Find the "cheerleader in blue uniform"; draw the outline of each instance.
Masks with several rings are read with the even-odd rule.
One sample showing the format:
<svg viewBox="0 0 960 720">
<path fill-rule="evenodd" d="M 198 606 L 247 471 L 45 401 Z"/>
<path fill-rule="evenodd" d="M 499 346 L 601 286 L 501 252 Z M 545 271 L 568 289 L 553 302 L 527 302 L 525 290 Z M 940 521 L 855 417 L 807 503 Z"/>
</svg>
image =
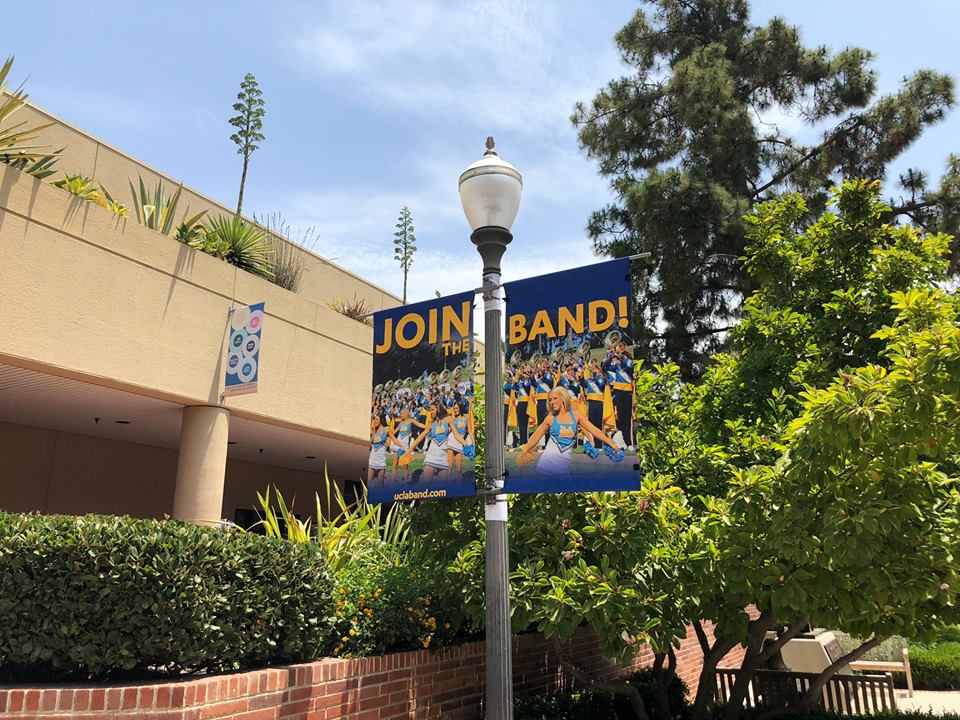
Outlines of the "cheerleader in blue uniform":
<svg viewBox="0 0 960 720">
<path fill-rule="evenodd" d="M 539 473 L 554 475 L 570 474 L 575 443 L 578 432 L 582 431 L 591 435 L 600 443 L 608 446 L 615 455 L 619 450 L 601 429 L 592 424 L 573 404 L 570 393 L 561 385 L 550 392 L 548 398 L 549 414 L 540 424 L 521 451 L 518 461 L 522 466 L 532 460 L 533 449 L 542 436 L 548 436 L 547 446 L 540 455 L 536 468 Z"/>
<path fill-rule="evenodd" d="M 474 429 L 473 424 L 472 401 L 471 397 L 468 415 L 464 415 L 463 405 L 460 401 L 453 405 L 451 422 L 456 434 L 448 437 L 447 444 L 448 463 L 452 477 L 457 477 L 461 476 L 464 447 L 473 444 Z M 462 442 L 457 438 L 463 438 Z"/>
<path fill-rule="evenodd" d="M 373 426 L 371 434 L 371 448 L 368 461 L 368 485 L 376 478 L 383 481 L 385 477 L 387 448 L 389 443 L 399 444 L 396 438 L 390 430 L 384 426 L 383 418 L 376 413 L 373 417 Z"/>
<path fill-rule="evenodd" d="M 448 447 L 448 441 L 452 436 L 462 445 L 467 444 L 464 438 L 460 435 L 447 415 L 447 411 L 442 401 L 437 401 L 431 407 L 433 414 L 433 420 L 430 424 L 411 444 L 411 452 L 421 443 L 429 437 L 430 443 L 425 455 L 422 478 L 428 480 L 434 476 L 443 479 L 449 476 L 450 465 L 447 453 Z"/>
<path fill-rule="evenodd" d="M 413 428 L 425 429 L 425 425 L 412 419 L 409 407 L 403 407 L 400 412 L 400 416 L 396 426 L 396 442 L 394 446 L 399 452 L 393 456 L 393 462 L 392 469 L 394 478 L 396 478 L 398 467 L 402 470 L 401 478 L 405 481 L 409 475 L 409 456 L 407 461 L 402 461 L 403 454 L 409 454 L 412 438 Z"/>
</svg>

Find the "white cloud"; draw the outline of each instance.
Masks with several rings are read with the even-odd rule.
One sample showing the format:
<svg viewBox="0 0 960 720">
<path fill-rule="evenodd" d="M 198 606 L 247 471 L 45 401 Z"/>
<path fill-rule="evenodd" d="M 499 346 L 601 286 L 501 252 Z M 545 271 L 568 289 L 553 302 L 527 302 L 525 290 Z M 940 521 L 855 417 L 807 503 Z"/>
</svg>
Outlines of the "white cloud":
<svg viewBox="0 0 960 720">
<path fill-rule="evenodd" d="M 353 97 L 363 97 L 370 103 L 415 116 L 441 115 L 445 121 L 538 135 L 546 129 L 565 127 L 574 102 L 591 97 L 598 90 L 597 77 L 603 82 L 617 72 L 618 60 L 612 48 L 601 58 L 588 57 L 570 43 L 552 4 L 504 0 L 482 0 L 468 3 L 417 0 L 401 3 L 386 2 L 336 3 L 328 6 L 325 15 L 310 22 L 290 44 L 297 67 L 328 82 L 337 83 Z"/>
</svg>

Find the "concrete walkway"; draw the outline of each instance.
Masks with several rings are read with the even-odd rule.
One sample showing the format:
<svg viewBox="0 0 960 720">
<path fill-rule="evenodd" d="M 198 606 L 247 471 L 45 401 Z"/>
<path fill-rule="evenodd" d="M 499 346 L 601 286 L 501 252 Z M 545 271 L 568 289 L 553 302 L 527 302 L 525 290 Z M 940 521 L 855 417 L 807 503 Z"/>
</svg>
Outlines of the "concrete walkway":
<svg viewBox="0 0 960 720">
<path fill-rule="evenodd" d="M 896 699 L 898 710 L 928 710 L 941 715 L 947 713 L 960 714 L 960 691 L 932 691 L 916 690 L 912 698 L 907 696 L 907 691 L 898 689 L 896 693 Z"/>
</svg>

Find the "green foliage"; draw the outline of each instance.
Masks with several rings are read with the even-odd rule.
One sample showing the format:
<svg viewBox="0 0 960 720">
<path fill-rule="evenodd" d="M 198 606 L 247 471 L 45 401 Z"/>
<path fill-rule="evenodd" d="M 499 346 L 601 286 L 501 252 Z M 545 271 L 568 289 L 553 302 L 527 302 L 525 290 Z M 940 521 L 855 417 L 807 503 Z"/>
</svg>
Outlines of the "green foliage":
<svg viewBox="0 0 960 720">
<path fill-rule="evenodd" d="M 202 247 L 203 251 L 241 269 L 269 280 L 273 278 L 273 258 L 271 246 L 266 239 L 266 233 L 261 229 L 244 221 L 238 216 L 221 216 L 206 223 Z M 189 227 L 191 223 L 188 219 L 185 224 Z"/>
<path fill-rule="evenodd" d="M 400 213 L 394 234 L 395 258 L 399 263 L 403 273 L 404 282 L 403 289 L 403 304 L 407 299 L 407 281 L 409 269 L 413 261 L 413 256 L 416 250 L 416 241 L 411 213 L 408 207 L 404 206 Z"/>
<path fill-rule="evenodd" d="M 103 202 L 102 206 L 109 210 L 119 217 L 126 217 L 127 213 L 127 207 L 112 197 L 112 196 L 103 185 L 100 185 L 100 192 Z"/>
<path fill-rule="evenodd" d="M 611 693 L 591 690 L 570 693 L 514 699 L 514 720 L 617 720 L 632 717 L 629 715 L 621 715 L 617 713 L 615 696 Z"/>
<path fill-rule="evenodd" d="M 4 162 L 10 166 L 28 174 L 38 179 L 44 179 L 55 173 L 54 165 L 59 161 L 63 148 L 52 153 L 38 157 L 29 156 L 31 157 L 8 158 L 0 157 L 0 162 Z"/>
<path fill-rule="evenodd" d="M 262 526 L 267 535 L 295 542 L 316 542 L 325 560 L 337 576 L 348 568 L 369 568 L 402 564 L 408 561 L 410 546 L 410 531 L 405 507 L 399 504 L 388 506 L 368 502 L 366 488 L 354 504 L 348 503 L 338 484 L 330 479 L 325 470 L 325 493 L 322 498 L 318 492 L 315 496 L 315 521 L 296 519 L 292 501 L 289 507 L 279 491 L 268 488 L 264 494 L 258 493 Z"/>
<path fill-rule="evenodd" d="M 241 213 L 244 189 L 250 155 L 259 148 L 259 143 L 266 139 L 262 133 L 262 120 L 265 114 L 265 104 L 255 76 L 250 73 L 246 73 L 240 85 L 241 89 L 237 96 L 238 102 L 234 104 L 233 108 L 238 114 L 229 120 L 230 125 L 238 130 L 229 137 L 238 147 L 238 154 L 243 155 L 243 166 L 236 214 L 239 218 Z"/>
<path fill-rule="evenodd" d="M 105 202 L 95 182 L 91 179 L 81 175 L 66 175 L 64 179 L 52 183 L 57 187 L 77 197 L 94 203 L 103 206 Z"/>
<path fill-rule="evenodd" d="M 19 163 L 23 161 L 36 161 L 49 157 L 46 147 L 32 144 L 39 132 L 53 125 L 49 123 L 31 128 L 24 127 L 25 122 L 11 123 L 12 118 L 18 110 L 26 104 L 27 96 L 23 89 L 23 83 L 14 91 L 8 90 L 7 81 L 14 59 L 11 55 L 0 68 L 0 161 L 9 164 Z"/>
<path fill-rule="evenodd" d="M 804 47 L 799 29 L 776 17 L 761 26 L 750 23 L 748 0 L 651 0 L 616 34 L 616 41 L 630 74 L 612 81 L 588 104 L 579 103 L 572 118 L 583 150 L 599 163 L 600 172 L 610 180 L 616 200 L 591 216 L 587 229 L 597 251 L 617 256 L 650 251 L 651 259 L 635 267 L 637 315 L 643 328 L 638 344 L 653 361 L 677 363 L 685 380 L 700 376 L 710 355 L 723 345 L 723 329 L 739 316 L 740 303 L 755 287 L 738 258 L 745 253 L 748 226 L 742 218 L 751 207 L 792 189 L 807 197 L 810 213 L 820 213 L 828 199 L 828 189 L 842 177 L 884 178 L 888 165 L 954 106 L 954 82 L 949 76 L 925 69 L 905 78 L 899 89 L 878 98 L 870 51 L 849 47 L 833 54 L 827 47 Z M 940 221 L 952 233 L 960 216 L 960 164 L 951 159 L 939 191 L 919 187 L 914 197 L 889 210 L 889 218 L 925 210 L 924 221 Z M 777 115 L 798 118 L 811 127 L 824 128 L 822 138 L 808 146 L 769 120 Z"/>
<path fill-rule="evenodd" d="M 148 193 L 142 178 L 138 176 L 139 186 L 139 193 L 130 181 L 131 199 L 137 221 L 141 224 L 165 235 L 170 235 L 174 225 L 178 205 L 182 190 L 182 185 L 169 197 L 164 194 L 162 186 L 162 181 L 158 181 L 153 193 Z M 187 227 L 192 227 L 205 215 L 205 211 L 186 218 L 181 223 Z"/>
<path fill-rule="evenodd" d="M 926 690 L 960 690 L 960 641 L 936 643 L 911 648 L 910 659 L 914 682 L 916 688 Z"/>
<path fill-rule="evenodd" d="M 333 589 L 327 567 L 316 545 L 295 545 L 250 534 L 198 527 L 184 523 L 97 516 L 79 517 L 0 514 L 0 677 L 32 680 L 128 678 L 201 671 L 223 671 L 278 662 L 297 662 L 316 657 L 329 639 L 333 613 Z"/>
<path fill-rule="evenodd" d="M 459 601 L 458 593 L 445 573 L 419 567 L 411 563 L 353 563 L 345 565 L 337 575 L 336 614 L 336 631 L 327 652 L 337 657 L 359 656 L 428 648 L 435 649 L 462 641 L 469 635 L 464 628 L 464 617 Z"/>
<path fill-rule="evenodd" d="M 517 699 L 514 705 L 514 720 L 626 720 L 634 717 L 627 702 L 621 697 L 610 692 L 598 690 L 585 690 L 576 692 Z M 653 669 L 643 669 L 628 676 L 626 680 L 639 691 L 648 715 L 655 720 L 660 720 L 656 698 L 657 688 Z M 688 689 L 683 681 L 675 676 L 669 686 L 669 700 L 672 719 L 685 720 L 689 717 L 690 707 L 687 697 Z"/>
</svg>

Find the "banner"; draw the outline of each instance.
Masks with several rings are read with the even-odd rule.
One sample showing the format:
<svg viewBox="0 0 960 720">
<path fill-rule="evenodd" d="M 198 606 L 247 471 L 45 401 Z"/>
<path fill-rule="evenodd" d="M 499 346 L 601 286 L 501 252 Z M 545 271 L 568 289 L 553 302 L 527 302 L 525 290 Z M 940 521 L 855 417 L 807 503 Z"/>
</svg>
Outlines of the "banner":
<svg viewBox="0 0 960 720">
<path fill-rule="evenodd" d="M 261 302 L 253 305 L 233 308 L 230 320 L 230 337 L 228 342 L 224 396 L 232 396 L 258 392 L 259 354 L 265 303 Z"/>
<path fill-rule="evenodd" d="M 373 387 L 368 475 L 368 500 L 375 502 L 463 497 L 475 495 L 473 393 L 474 356 L 473 351 L 473 292 L 452 296 L 374 313 Z"/>
<path fill-rule="evenodd" d="M 511 493 L 572 492 L 640 489 L 639 463 L 634 450 L 633 340 L 630 334 L 630 260 L 620 259 L 506 284 L 506 358 L 503 385 L 506 424 L 505 491 Z"/>
</svg>

